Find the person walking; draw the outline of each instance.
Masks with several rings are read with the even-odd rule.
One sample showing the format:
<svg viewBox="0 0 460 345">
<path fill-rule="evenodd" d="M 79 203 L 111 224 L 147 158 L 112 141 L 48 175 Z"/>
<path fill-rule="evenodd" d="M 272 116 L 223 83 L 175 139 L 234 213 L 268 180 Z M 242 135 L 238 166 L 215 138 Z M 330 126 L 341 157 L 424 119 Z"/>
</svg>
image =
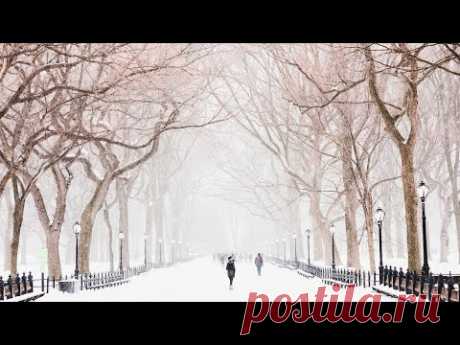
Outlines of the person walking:
<svg viewBox="0 0 460 345">
<path fill-rule="evenodd" d="M 230 283 L 229 289 L 233 289 L 233 280 L 235 276 L 235 271 L 236 273 L 234 259 L 231 255 L 230 257 L 229 255 L 228 260 L 226 267 L 227 273 Z"/>
<path fill-rule="evenodd" d="M 257 268 L 257 271 L 259 276 L 261 275 L 261 271 L 263 264 L 263 257 L 262 259 L 261 253 L 258 253 L 255 259 L 255 264 Z"/>
</svg>

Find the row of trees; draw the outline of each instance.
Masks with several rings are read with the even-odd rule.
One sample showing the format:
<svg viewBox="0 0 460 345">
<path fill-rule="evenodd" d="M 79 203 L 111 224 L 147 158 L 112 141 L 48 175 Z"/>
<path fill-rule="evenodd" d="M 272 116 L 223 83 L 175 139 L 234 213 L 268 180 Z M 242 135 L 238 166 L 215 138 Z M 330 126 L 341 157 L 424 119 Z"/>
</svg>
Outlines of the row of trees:
<svg viewBox="0 0 460 345">
<path fill-rule="evenodd" d="M 32 203 L 41 226 L 40 232 L 46 241 L 48 270 L 51 275 L 61 276 L 60 246 L 63 224 L 69 216 L 81 223 L 79 265 L 82 272 L 90 271 L 90 255 L 96 218 L 102 212 L 108 231 L 111 267 L 113 268 L 111 209 L 116 204 L 119 211 L 118 230 L 124 234 L 124 251 L 129 251 L 128 198 L 141 197 L 149 210 L 146 214 L 161 214 L 161 198 L 167 185 L 167 177 L 160 175 L 169 169 L 159 168 L 155 159 L 162 141 L 167 149 L 174 150 L 174 133 L 189 128 L 199 128 L 228 119 L 224 113 L 211 106 L 204 113 L 200 107 L 209 85 L 208 68 L 205 61 L 211 52 L 210 46 L 183 44 L 0 44 L 0 199 L 5 200 L 11 212 L 12 227 L 4 230 L 7 268 L 14 274 L 17 270 L 18 248 L 23 231 L 22 226 L 28 201 Z M 152 218 L 146 217 L 146 230 L 151 229 Z M 125 252 L 123 265 L 129 265 L 129 253 Z M 161 217 L 156 217 L 156 222 L 161 222 Z M 162 161 L 175 161 L 170 158 Z"/>
<path fill-rule="evenodd" d="M 460 261 L 460 210 L 458 184 L 459 149 L 458 145 L 459 125 L 460 46 L 456 44 L 273 44 L 269 45 L 240 45 L 239 62 L 229 66 L 220 72 L 220 80 L 226 91 L 216 90 L 213 96 L 230 110 L 238 112 L 237 122 L 258 144 L 271 154 L 271 160 L 276 166 L 277 178 L 270 183 L 253 180 L 253 194 L 260 194 L 260 189 L 279 192 L 280 188 L 287 189 L 291 198 L 277 199 L 292 206 L 295 198 L 307 199 L 308 210 L 293 207 L 298 212 L 308 214 L 313 232 L 314 259 L 330 262 L 330 236 L 328 230 L 332 223 L 343 220 L 345 225 L 347 254 L 344 261 L 348 266 L 358 268 L 362 265 L 359 246 L 363 237 L 367 242 L 367 256 L 370 269 L 375 271 L 376 251 L 375 244 L 374 212 L 376 204 L 382 205 L 387 212 L 385 224 L 385 240 L 396 245 L 386 247 L 391 251 L 396 250 L 401 257 L 405 241 L 408 269 L 417 271 L 421 269 L 420 231 L 416 186 L 419 180 L 424 179 L 441 200 L 440 215 L 442 220 L 441 243 L 441 261 L 447 261 L 448 241 L 456 235 L 458 256 Z M 233 169 L 235 180 L 241 182 L 246 177 Z M 447 231 L 453 215 L 455 219 L 455 232 Z M 301 235 L 303 230 L 296 226 L 296 234 Z"/>
<path fill-rule="evenodd" d="M 226 198 L 236 201 L 254 215 L 273 219 L 276 233 L 301 238 L 305 229 L 301 228 L 302 218 L 309 218 L 313 241 L 313 259 L 329 262 L 331 258 L 329 225 L 343 220 L 345 227 L 346 257 L 335 256 L 337 261 L 356 268 L 363 265 L 362 245 L 364 241 L 370 269 L 374 270 L 376 260 L 374 210 L 377 203 L 385 208 L 384 237 L 388 254 L 407 257 L 409 270 L 420 270 L 420 230 L 416 190 L 417 181 L 423 178 L 430 186 L 430 193 L 439 199 L 441 262 L 448 259 L 449 243 L 455 238 L 460 255 L 460 213 L 458 177 L 460 156 L 459 137 L 460 46 L 456 44 L 279 44 L 257 45 L 153 44 L 0 44 L 0 205 L 9 212 L 1 214 L 7 226 L 0 233 L 3 239 L 7 269 L 16 273 L 19 248 L 25 249 L 25 235 L 36 234 L 46 243 L 49 274 L 59 276 L 62 271 L 60 245 L 71 247 L 72 235 L 62 239 L 63 226 L 78 220 L 81 225 L 79 264 L 81 271 L 90 271 L 90 255 L 100 255 L 99 242 L 107 249 L 103 251 L 114 269 L 114 231 L 123 232 L 123 265 L 129 265 L 130 232 L 146 236 L 148 256 L 161 261 L 161 242 L 152 240 L 167 236 L 178 240 L 183 237 L 181 222 L 197 186 L 186 178 L 174 180 L 193 146 L 193 137 L 183 137 L 184 129 L 197 129 L 232 119 L 224 125 L 231 138 L 215 147 L 229 146 L 216 161 L 221 171 L 240 186 L 221 186 Z M 144 205 L 145 225 L 141 231 L 129 227 L 131 201 Z M 40 226 L 25 229 L 23 224 L 34 213 Z M 166 219 L 170 206 L 174 204 L 174 216 Z M 230 144 L 232 138 L 239 138 L 242 145 Z M 302 241 L 297 241 L 298 251 L 302 253 Z"/>
</svg>

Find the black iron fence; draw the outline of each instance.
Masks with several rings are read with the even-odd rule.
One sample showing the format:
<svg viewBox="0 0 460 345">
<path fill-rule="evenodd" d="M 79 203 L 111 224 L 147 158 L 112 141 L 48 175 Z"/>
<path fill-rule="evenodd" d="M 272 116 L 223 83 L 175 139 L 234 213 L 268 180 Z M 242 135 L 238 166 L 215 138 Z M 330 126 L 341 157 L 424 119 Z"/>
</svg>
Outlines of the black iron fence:
<svg viewBox="0 0 460 345">
<path fill-rule="evenodd" d="M 382 282 L 377 289 L 378 290 L 383 286 L 398 293 L 413 294 L 417 296 L 424 293 L 429 299 L 434 293 L 438 294 L 443 301 L 455 302 L 459 302 L 459 291 L 460 275 L 453 275 L 450 273 L 447 275 L 430 273 L 427 275 L 423 275 L 413 271 L 404 271 L 401 267 L 398 271 L 396 267 L 391 267 L 385 266 L 382 271 Z"/>
<path fill-rule="evenodd" d="M 74 285 L 78 281 L 80 290 L 88 290 L 116 286 L 126 283 L 132 277 L 148 271 L 155 266 L 150 264 L 132 267 L 122 271 L 90 273 L 83 273 L 76 277 L 72 274 L 68 275 L 64 275 L 59 277 L 47 276 L 42 272 L 39 278 L 34 277 L 31 272 L 22 274 L 10 275 L 5 280 L 0 275 L 0 301 L 8 300 L 21 296 L 26 296 L 40 291 L 42 294 L 49 293 L 50 289 L 54 289 L 58 288 L 60 284 L 72 280 Z"/>
<path fill-rule="evenodd" d="M 386 266 L 379 272 L 372 272 L 365 270 L 357 270 L 341 268 L 337 268 L 309 265 L 303 262 L 286 261 L 275 257 L 266 257 L 267 260 L 277 265 L 289 268 L 296 267 L 300 270 L 322 279 L 323 283 L 331 285 L 337 284 L 343 287 L 351 285 L 367 288 L 372 288 L 377 291 L 397 297 L 400 293 L 417 295 L 425 294 L 429 300 L 434 293 L 439 294 L 442 301 L 459 302 L 459 295 L 460 275 L 453 275 L 450 273 L 447 275 L 437 274 L 435 275 L 431 273 L 427 276 L 399 268 Z"/>
<path fill-rule="evenodd" d="M 0 276 L 0 300 L 10 299 L 17 296 L 21 296 L 26 294 L 33 293 L 34 289 L 34 286 L 32 274 L 30 272 L 27 276 L 24 272 L 21 277 L 18 273 L 14 278 L 10 274 L 7 279 L 4 281 L 2 276 Z"/>
</svg>

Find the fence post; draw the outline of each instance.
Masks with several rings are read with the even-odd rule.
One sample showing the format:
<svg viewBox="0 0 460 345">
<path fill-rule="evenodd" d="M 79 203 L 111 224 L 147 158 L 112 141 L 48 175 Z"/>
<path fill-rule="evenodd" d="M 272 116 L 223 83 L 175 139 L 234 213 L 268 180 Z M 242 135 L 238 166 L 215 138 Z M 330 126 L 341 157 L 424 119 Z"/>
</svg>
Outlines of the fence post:
<svg viewBox="0 0 460 345">
<path fill-rule="evenodd" d="M 14 296 L 13 289 L 12 284 L 13 286 L 12 282 L 12 278 L 11 275 L 9 275 L 7 280 L 7 284 L 9 289 L 10 295 L 9 293 L 10 297 L 9 298 L 15 297 Z"/>
<path fill-rule="evenodd" d="M 401 291 L 402 291 L 401 287 L 402 283 L 402 279 L 404 275 L 404 273 L 402 267 L 400 267 L 399 273 L 398 278 L 399 276 L 398 285 L 398 290 Z"/>
<path fill-rule="evenodd" d="M 449 277 L 447 281 L 448 286 L 448 290 L 447 301 L 450 302 L 451 300 L 451 298 L 454 282 L 451 271 L 450 273 L 449 271 Z"/>
<path fill-rule="evenodd" d="M 48 275 L 47 277 L 46 292 L 47 293 L 49 293 L 49 280 L 50 280 Z"/>
<path fill-rule="evenodd" d="M 425 275 L 423 273 L 420 277 L 420 287 L 419 291 L 420 290 L 419 294 L 423 294 L 424 290 L 425 279 Z"/>
<path fill-rule="evenodd" d="M 30 271 L 29 272 L 28 279 L 31 290 L 30 292 L 33 292 L 34 288 L 33 281 L 33 277 Z"/>
<path fill-rule="evenodd" d="M 20 296 L 21 294 L 21 281 L 20 277 L 18 273 L 16 273 L 15 283 L 17 290 L 17 296 Z"/>
<path fill-rule="evenodd" d="M 396 285 L 396 280 L 398 276 L 398 272 L 396 266 L 394 266 L 393 271 L 393 278 L 392 282 L 393 288 L 394 290 Z"/>
<path fill-rule="evenodd" d="M 406 269 L 405 282 L 405 290 L 406 294 L 409 294 L 410 293 L 409 280 L 410 282 L 411 275 L 408 269 Z"/>
<path fill-rule="evenodd" d="M 23 271 L 23 274 L 21 278 L 21 281 L 23 288 L 24 293 L 27 293 L 28 292 L 27 287 L 27 281 L 25 273 Z"/>
<path fill-rule="evenodd" d="M 442 295 L 443 283 L 443 278 L 442 274 L 439 274 L 438 276 L 437 283 L 438 287 L 437 285 L 437 292 L 440 296 Z"/>
<path fill-rule="evenodd" d="M 0 276 L 0 300 L 4 300 L 4 284 L 2 276 Z"/>
<path fill-rule="evenodd" d="M 388 268 L 388 286 L 394 289 L 393 280 L 393 267 L 390 265 Z"/>
<path fill-rule="evenodd" d="M 41 288 L 42 292 L 46 291 L 44 289 L 44 274 L 42 271 L 41 276 Z"/>
<path fill-rule="evenodd" d="M 431 301 L 432 292 L 433 288 L 433 276 L 432 272 L 430 272 L 428 278 L 428 297 Z"/>
</svg>

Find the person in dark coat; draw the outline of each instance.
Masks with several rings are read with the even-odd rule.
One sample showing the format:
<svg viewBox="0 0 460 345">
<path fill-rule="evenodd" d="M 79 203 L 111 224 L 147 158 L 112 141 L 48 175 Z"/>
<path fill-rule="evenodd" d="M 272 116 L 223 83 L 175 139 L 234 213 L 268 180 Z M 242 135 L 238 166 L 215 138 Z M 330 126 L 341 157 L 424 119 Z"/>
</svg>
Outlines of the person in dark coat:
<svg viewBox="0 0 460 345">
<path fill-rule="evenodd" d="M 230 289 L 232 289 L 233 285 L 232 285 L 234 277 L 235 277 L 235 265 L 234 260 L 232 256 L 230 256 L 229 258 L 228 256 L 228 261 L 226 267 L 227 273 L 230 283 Z"/>
<path fill-rule="evenodd" d="M 258 275 L 260 276 L 261 274 L 261 269 L 263 265 L 263 259 L 260 253 L 258 253 L 255 259 L 255 264 L 257 268 Z"/>
</svg>

